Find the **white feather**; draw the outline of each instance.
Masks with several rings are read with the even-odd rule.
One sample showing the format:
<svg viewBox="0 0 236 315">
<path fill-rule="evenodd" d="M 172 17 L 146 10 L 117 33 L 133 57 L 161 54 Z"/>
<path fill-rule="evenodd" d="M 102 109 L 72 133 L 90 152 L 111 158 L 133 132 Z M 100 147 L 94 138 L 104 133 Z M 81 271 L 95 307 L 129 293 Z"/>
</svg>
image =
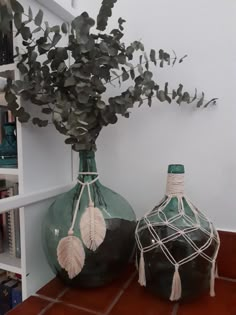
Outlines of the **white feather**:
<svg viewBox="0 0 236 315">
<path fill-rule="evenodd" d="M 81 271 L 84 265 L 85 257 L 85 253 L 82 242 L 81 243 L 80 239 L 75 236 L 71 235 L 68 236 L 63 238 L 62 238 L 59 243 L 57 249 L 57 255 L 58 261 L 61 267 L 65 269 L 68 273 L 70 279 L 71 279 L 78 275 Z"/>
<path fill-rule="evenodd" d="M 82 216 L 80 221 L 80 225 L 81 237 L 84 244 L 87 248 L 93 251 L 94 251 L 101 245 L 104 240 L 106 233 L 106 223 L 103 216 L 102 212 L 99 209 L 92 206 L 89 206 L 85 211 Z"/>
</svg>

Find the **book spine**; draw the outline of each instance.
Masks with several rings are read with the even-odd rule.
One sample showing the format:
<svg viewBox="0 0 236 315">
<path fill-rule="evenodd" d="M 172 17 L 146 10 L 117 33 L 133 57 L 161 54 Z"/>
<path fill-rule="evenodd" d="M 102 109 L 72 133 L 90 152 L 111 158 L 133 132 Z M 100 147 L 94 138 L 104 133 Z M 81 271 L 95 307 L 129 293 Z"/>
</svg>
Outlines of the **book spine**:
<svg viewBox="0 0 236 315">
<path fill-rule="evenodd" d="M 3 282 L 0 286 L 0 314 L 4 314 L 9 311 L 12 307 L 12 289 L 17 286 L 17 281 L 13 280 L 8 280 L 10 281 Z"/>
<path fill-rule="evenodd" d="M 16 307 L 16 306 L 22 302 L 22 291 L 21 284 L 18 284 L 18 286 L 14 288 L 12 288 L 12 308 Z"/>
<path fill-rule="evenodd" d="M 5 213 L 2 213 L 2 226 L 3 236 L 4 252 L 7 248 L 8 249 L 9 244 L 8 243 L 8 227 L 7 212 L 3 212 Z M 7 198 L 9 195 L 8 189 L 6 188 L 2 188 L 4 189 L 0 190 L 0 199 Z"/>
</svg>

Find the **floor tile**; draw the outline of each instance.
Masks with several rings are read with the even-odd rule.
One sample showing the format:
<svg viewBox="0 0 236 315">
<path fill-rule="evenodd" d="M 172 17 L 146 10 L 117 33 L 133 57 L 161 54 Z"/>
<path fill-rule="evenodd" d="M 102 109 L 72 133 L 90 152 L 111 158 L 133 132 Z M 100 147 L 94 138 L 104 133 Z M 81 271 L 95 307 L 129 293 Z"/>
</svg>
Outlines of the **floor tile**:
<svg viewBox="0 0 236 315">
<path fill-rule="evenodd" d="M 232 315 L 236 315 L 236 283 L 231 282 L 217 279 L 216 282 L 216 296 L 211 298 L 208 294 L 191 303 L 187 304 L 180 304 L 179 309 L 177 315 Z"/>
<path fill-rule="evenodd" d="M 104 287 L 93 289 L 78 289 L 70 288 L 65 294 L 60 297 L 60 300 L 65 302 L 69 304 L 75 305 L 99 312 L 105 312 L 125 285 L 129 279 L 135 271 L 134 266 L 128 266 L 125 272 L 116 280 L 111 283 L 111 284 Z"/>
<path fill-rule="evenodd" d="M 53 304 L 44 314 L 45 315 L 89 315 L 92 314 L 85 311 L 81 310 L 65 305 L 64 305 L 60 303 L 55 303 L 57 304 Z"/>
<path fill-rule="evenodd" d="M 173 310 L 174 304 L 167 301 L 160 300 L 159 298 L 151 294 L 144 288 L 139 285 L 136 278 L 135 278 L 128 288 L 125 291 L 119 300 L 113 308 L 110 313 L 110 315 L 129 315 L 133 314 L 138 315 L 171 315 Z"/>
<path fill-rule="evenodd" d="M 221 244 L 217 261 L 218 270 L 219 276 L 231 278 L 235 278 L 236 280 L 236 267 L 235 269 L 236 263 L 236 245 L 235 247 L 236 241 L 236 233 L 232 232 L 223 231 L 219 231 L 220 241 L 221 239 Z"/>
<path fill-rule="evenodd" d="M 55 278 L 52 280 L 38 291 L 37 294 L 41 295 L 55 299 L 57 298 L 59 294 L 60 294 L 64 291 L 65 287 L 65 285 L 57 278 Z"/>
<path fill-rule="evenodd" d="M 32 296 L 25 301 L 12 310 L 13 311 L 8 312 L 8 315 L 36 315 L 40 312 L 46 307 L 47 307 L 50 302 L 49 302 L 38 297 Z"/>
</svg>

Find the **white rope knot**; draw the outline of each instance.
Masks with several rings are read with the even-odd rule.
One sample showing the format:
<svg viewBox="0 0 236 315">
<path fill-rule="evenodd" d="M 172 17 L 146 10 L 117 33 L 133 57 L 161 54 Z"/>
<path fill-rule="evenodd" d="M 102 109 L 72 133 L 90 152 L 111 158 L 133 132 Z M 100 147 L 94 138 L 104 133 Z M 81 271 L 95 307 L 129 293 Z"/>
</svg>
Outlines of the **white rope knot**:
<svg viewBox="0 0 236 315">
<path fill-rule="evenodd" d="M 174 174 L 170 173 L 172 174 L 168 174 L 167 178 L 166 195 L 169 196 L 183 196 L 184 194 L 184 174 Z"/>
<path fill-rule="evenodd" d="M 90 188 L 90 184 L 91 185 L 96 182 L 99 178 L 98 173 L 92 172 L 81 172 L 78 174 L 83 175 L 97 175 L 94 179 L 89 182 L 83 182 L 80 180 L 79 179 L 77 180 L 81 187 L 80 193 L 77 201 L 74 213 L 71 227 L 70 227 L 69 231 L 73 231 L 77 215 L 80 203 L 85 186 L 87 186 L 89 199 L 89 207 L 94 207 L 94 203 L 92 200 Z"/>
<path fill-rule="evenodd" d="M 68 234 L 68 236 L 72 236 L 74 233 L 73 229 L 69 229 Z"/>
</svg>

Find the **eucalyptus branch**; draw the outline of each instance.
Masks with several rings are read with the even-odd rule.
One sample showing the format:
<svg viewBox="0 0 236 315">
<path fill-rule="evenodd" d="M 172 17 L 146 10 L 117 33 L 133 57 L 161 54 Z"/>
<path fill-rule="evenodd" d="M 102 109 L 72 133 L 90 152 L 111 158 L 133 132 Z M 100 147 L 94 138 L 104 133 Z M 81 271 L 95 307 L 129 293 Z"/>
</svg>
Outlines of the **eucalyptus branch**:
<svg viewBox="0 0 236 315">
<path fill-rule="evenodd" d="M 206 99 L 206 102 L 203 107 L 204 108 L 205 108 L 209 105 L 211 104 L 215 105 L 217 100 L 219 99 L 217 98 L 212 98 L 212 99 L 208 101 Z M 142 103 L 140 105 L 140 106 L 142 105 L 144 101 L 149 100 L 151 97 L 151 99 L 156 98 L 158 99 L 156 95 L 152 95 L 152 96 L 144 98 L 140 98 L 140 100 L 135 101 L 135 103 L 138 102 Z M 194 96 L 190 96 L 190 99 L 193 99 L 189 102 L 186 102 L 189 104 L 196 100 L 196 101 L 200 101 L 201 99 L 200 97 Z M 172 93 L 166 93 L 170 96 L 172 96 Z M 172 100 L 174 100 L 173 98 Z M 201 107 L 200 105 L 199 107 Z"/>
<path fill-rule="evenodd" d="M 31 9 L 25 14 L 23 6 L 16 1 L 11 2 L 19 4 L 14 7 L 14 12 L 11 16 L 22 39 L 23 43 L 27 48 L 23 55 L 17 49 L 17 55 L 21 55 L 21 60 L 18 64 L 18 68 L 22 76 L 21 80 L 17 80 L 11 93 L 11 81 L 5 95 L 9 108 L 21 123 L 31 121 L 30 113 L 26 112 L 23 107 L 17 106 L 16 96 L 22 95 L 25 100 L 32 100 L 32 106 L 41 106 L 41 112 L 48 116 L 48 120 L 34 117 L 33 124 L 43 127 L 52 122 L 57 130 L 61 133 L 68 136 L 66 144 L 76 144 L 76 150 L 95 149 L 95 143 L 98 135 L 104 126 L 116 123 L 118 114 L 129 116 L 127 110 L 133 107 L 136 102 L 142 103 L 147 101 L 150 107 L 154 97 L 163 102 L 192 103 L 197 100 L 196 107 L 206 107 L 210 104 L 215 104 L 216 98 L 204 103 L 204 93 L 198 96 L 196 92 L 193 98 L 188 92 L 183 90 L 183 84 L 179 85 L 178 89 L 169 94 L 168 81 L 163 89 L 159 89 L 158 83 L 154 81 L 153 64 L 162 67 L 166 64 L 174 66 L 176 62 L 182 63 L 186 55 L 179 59 L 174 51 L 170 54 L 161 49 L 157 52 L 151 48 L 149 56 L 145 52 L 145 47 L 141 41 L 136 40 L 127 45 L 123 41 L 124 29 L 122 25 L 124 21 L 121 17 L 118 21 L 119 26 L 110 32 L 105 32 L 108 19 L 112 14 L 112 9 L 116 0 L 104 0 L 97 19 L 97 30 L 103 32 L 98 34 L 92 34 L 90 29 L 94 26 L 96 22 L 85 12 L 78 16 L 71 22 L 69 38 L 69 42 L 65 46 L 55 49 L 63 34 L 68 34 L 68 27 L 65 22 L 60 25 L 50 26 L 43 18 L 43 13 L 41 9 L 34 17 Z M 109 99 L 109 106 L 104 102 L 102 96 L 106 91 L 106 87 L 108 83 L 116 87 L 115 81 L 119 80 L 120 85 L 128 79 L 132 79 L 134 86 L 116 96 Z M 70 54 L 75 59 L 68 68 L 65 63 Z M 128 60 L 135 60 L 137 52 L 139 56 L 139 63 L 134 65 Z M 32 21 L 36 27 L 33 31 L 25 25 Z M 33 35 L 38 32 L 44 34 L 37 41 L 37 36 Z M 39 54 L 46 60 L 39 62 L 37 58 Z"/>
<path fill-rule="evenodd" d="M 138 67 L 147 64 L 145 63 L 153 62 L 149 59 L 145 61 L 136 65 L 137 66 L 129 67 L 132 69 L 125 71 L 128 73 L 129 73 L 134 70 L 138 68 Z M 106 86 L 109 82 L 111 85 L 111 81 L 112 82 L 121 78 L 122 78 L 123 73 L 110 80 L 105 84 Z M 157 61 L 161 61 L 164 59 L 156 58 L 155 59 L 156 63 Z M 174 58 L 170 58 L 169 60 L 174 60 L 175 62 L 176 58 L 177 57 L 172 57 Z M 128 66 L 127 64 L 124 65 Z M 182 60 L 182 59 L 183 58 L 179 59 Z"/>
<path fill-rule="evenodd" d="M 29 20 L 30 18 L 30 16 L 24 12 L 23 15 L 27 17 Z M 42 31 L 44 32 L 47 30 L 45 29 L 40 25 L 41 26 L 39 26 Z M 51 42 L 52 44 L 52 40 L 48 34 L 47 37 Z M 35 22 L 35 19 L 33 18 L 30 20 Z M 35 39 L 32 40 L 35 41 Z"/>
</svg>

